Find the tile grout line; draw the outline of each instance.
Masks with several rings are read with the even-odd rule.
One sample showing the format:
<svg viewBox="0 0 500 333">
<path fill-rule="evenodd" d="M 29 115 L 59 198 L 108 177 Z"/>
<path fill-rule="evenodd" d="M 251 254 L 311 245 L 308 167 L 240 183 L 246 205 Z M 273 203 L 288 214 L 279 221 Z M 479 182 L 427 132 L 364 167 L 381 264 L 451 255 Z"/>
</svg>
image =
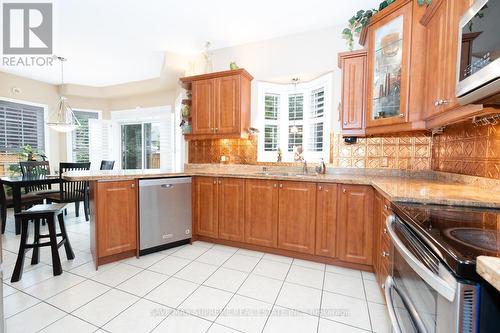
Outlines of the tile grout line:
<svg viewBox="0 0 500 333">
<path fill-rule="evenodd" d="M 225 310 L 227 306 L 231 301 L 234 297 L 235 295 L 242 296 L 236 293 L 241 289 L 242 286 L 250 276 L 255 269 L 263 259 L 264 255 L 264 253 L 259 259 L 259 260 L 254 266 L 251 270 L 250 272 L 244 272 L 248 274 L 247 275 L 246 277 L 240 285 L 233 294 L 222 310 L 221 313 Z M 220 315 L 220 313 L 219 313 L 206 332 L 215 324 Z M 229 259 L 225 261 L 227 262 L 230 258 L 227 258 Z M 238 251 L 235 252 L 235 253 L 236 254 Z M 223 266 L 222 264 L 221 267 Z"/>
<path fill-rule="evenodd" d="M 198 285 L 190 294 L 185 297 L 173 311 L 162 320 L 151 330 L 148 332 L 152 332 L 162 323 L 175 311 L 180 311 L 188 314 L 189 315 L 193 315 L 191 314 L 186 312 L 178 309 L 179 305 L 180 306 L 192 295 L 203 285 L 203 283 L 207 281 L 220 267 L 235 254 L 239 250 L 237 250 L 227 259 L 211 274 L 200 284 L 196 283 Z M 213 245 L 194 259 L 188 264 L 179 270 L 173 275 L 170 277 L 172 277 L 180 271 L 189 265 L 194 262 L 204 254 L 210 250 L 213 249 L 214 245 Z M 199 316 L 194 315 L 196 317 L 206 320 L 210 322 L 211 321 L 207 319 Z M 153 288 L 148 294 L 154 290 Z M 194 282 L 192 281 L 188 281 L 192 283 Z M 211 265 L 214 266 L 216 265 Z"/>
<path fill-rule="evenodd" d="M 366 308 L 368 315 L 368 317 L 370 325 L 370 329 L 373 333 L 373 326 L 370 311 L 368 304 L 367 292 L 366 291 L 365 278 L 364 278 L 362 273 L 361 272 L 362 277 L 363 289 L 365 296 L 366 304 Z"/>
<path fill-rule="evenodd" d="M 322 301 L 323 303 L 324 286 L 326 278 L 326 264 L 324 265 L 323 278 L 321 292 L 320 302 L 319 307 L 319 311 L 318 315 L 319 317 L 318 321 L 317 328 L 316 332 L 319 333 L 320 326 L 320 322 L 322 317 L 321 315 L 322 311 L 322 305 L 323 307 Z"/>
<path fill-rule="evenodd" d="M 290 271 L 292 266 L 295 259 L 292 258 L 292 262 L 291 262 L 286 275 L 285 276 L 283 280 L 277 295 L 272 306 L 270 315 L 267 318 L 263 327 L 261 331 L 261 333 L 263 333 L 271 316 L 273 312 L 276 305 L 276 302 L 280 295 L 287 277 Z"/>
</svg>

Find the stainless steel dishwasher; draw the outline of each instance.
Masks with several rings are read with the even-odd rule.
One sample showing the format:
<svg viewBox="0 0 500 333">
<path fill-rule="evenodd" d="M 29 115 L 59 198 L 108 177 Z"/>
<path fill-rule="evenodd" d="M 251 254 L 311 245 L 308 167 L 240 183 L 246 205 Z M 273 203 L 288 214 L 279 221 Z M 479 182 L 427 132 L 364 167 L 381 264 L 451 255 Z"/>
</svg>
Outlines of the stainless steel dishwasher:
<svg viewBox="0 0 500 333">
<path fill-rule="evenodd" d="M 140 249 L 139 253 L 142 255 L 158 251 L 172 247 L 188 243 L 192 235 L 191 204 L 191 177 L 181 177 L 179 178 L 145 179 L 139 180 L 139 201 Z"/>
</svg>

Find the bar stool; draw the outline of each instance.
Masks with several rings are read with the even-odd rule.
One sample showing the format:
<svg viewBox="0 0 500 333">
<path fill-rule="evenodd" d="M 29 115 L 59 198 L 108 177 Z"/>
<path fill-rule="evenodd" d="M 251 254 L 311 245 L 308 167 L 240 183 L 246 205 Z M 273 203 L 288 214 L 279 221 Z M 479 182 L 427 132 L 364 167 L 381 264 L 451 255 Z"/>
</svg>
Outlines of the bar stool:
<svg viewBox="0 0 500 333">
<path fill-rule="evenodd" d="M 33 247 L 33 255 L 31 261 L 31 265 L 38 264 L 40 255 L 39 251 L 39 247 L 50 246 L 51 248 L 53 272 L 54 276 L 62 274 L 62 268 L 58 250 L 61 245 L 64 245 L 68 261 L 74 259 L 74 253 L 72 249 L 66 232 L 63 215 L 63 210 L 67 204 L 39 204 L 15 215 L 21 219 L 21 235 L 19 251 L 13 274 L 11 278 L 11 282 L 16 282 L 21 279 L 23 271 L 25 252 Z M 30 219 L 34 221 L 34 242 L 30 244 L 27 243 L 28 237 L 28 228 Z M 42 219 L 46 221 L 49 233 L 47 234 L 40 234 L 40 222 Z M 60 233 L 56 233 L 56 217 L 59 223 Z M 49 238 L 49 242 L 39 242 L 43 238 Z M 58 236 L 63 238 L 58 244 L 57 240 Z"/>
</svg>

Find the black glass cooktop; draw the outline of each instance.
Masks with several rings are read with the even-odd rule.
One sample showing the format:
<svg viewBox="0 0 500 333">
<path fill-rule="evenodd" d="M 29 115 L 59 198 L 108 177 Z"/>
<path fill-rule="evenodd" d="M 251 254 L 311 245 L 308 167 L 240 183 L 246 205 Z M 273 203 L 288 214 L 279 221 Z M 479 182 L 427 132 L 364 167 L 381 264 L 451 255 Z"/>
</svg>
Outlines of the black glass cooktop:
<svg viewBox="0 0 500 333">
<path fill-rule="evenodd" d="M 467 207 L 395 203 L 392 207 L 397 216 L 413 229 L 434 251 L 457 276 L 467 279 L 479 279 L 475 270 L 475 261 L 478 256 L 483 255 L 500 257 L 500 209 L 482 209 Z"/>
</svg>

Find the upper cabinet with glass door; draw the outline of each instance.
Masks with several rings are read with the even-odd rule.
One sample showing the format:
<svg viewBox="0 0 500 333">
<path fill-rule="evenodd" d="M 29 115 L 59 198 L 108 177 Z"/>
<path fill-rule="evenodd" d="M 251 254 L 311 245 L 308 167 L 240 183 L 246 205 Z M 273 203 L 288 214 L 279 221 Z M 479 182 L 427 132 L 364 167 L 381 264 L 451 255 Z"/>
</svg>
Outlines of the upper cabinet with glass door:
<svg viewBox="0 0 500 333">
<path fill-rule="evenodd" d="M 367 134 L 391 131 L 400 131 L 422 129 L 425 125 L 421 118 L 423 89 L 424 84 L 421 77 L 425 60 L 422 50 L 425 46 L 425 30 L 418 24 L 419 17 L 423 12 L 416 1 L 400 0 L 374 15 L 367 29 L 368 53 L 368 85 L 366 115 Z M 380 128 L 373 130 L 368 128 Z"/>
</svg>

